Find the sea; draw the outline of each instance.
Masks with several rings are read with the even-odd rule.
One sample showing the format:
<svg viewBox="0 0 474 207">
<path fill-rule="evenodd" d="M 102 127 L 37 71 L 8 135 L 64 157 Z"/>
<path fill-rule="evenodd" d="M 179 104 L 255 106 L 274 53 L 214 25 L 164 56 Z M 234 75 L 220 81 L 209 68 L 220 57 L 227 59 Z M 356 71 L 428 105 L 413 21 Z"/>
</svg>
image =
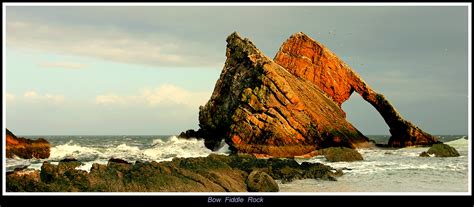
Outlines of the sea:
<svg viewBox="0 0 474 207">
<path fill-rule="evenodd" d="M 328 181 L 315 179 L 296 180 L 287 184 L 277 180 L 281 192 L 402 192 L 406 193 L 415 192 L 468 192 L 469 176 L 469 161 L 468 157 L 469 141 L 467 135 L 439 135 L 439 140 L 455 148 L 460 153 L 460 157 L 419 157 L 420 152 L 428 151 L 428 147 L 411 147 L 399 149 L 377 147 L 357 150 L 363 155 L 364 161 L 348 162 L 329 162 L 322 156 L 305 159 L 295 159 L 300 162 L 322 163 L 336 168 L 343 169 L 344 175 L 335 181 Z M 49 159 L 24 159 L 16 158 L 6 159 L 6 171 L 12 171 L 16 168 L 40 169 L 44 160 L 56 165 L 60 160 L 67 158 L 74 158 L 84 163 L 76 169 L 89 171 L 93 163 L 106 164 L 110 158 L 119 158 L 130 162 L 141 161 L 169 161 L 176 157 L 203 157 L 213 153 L 228 155 L 230 152 L 227 145 L 215 152 L 205 148 L 203 140 L 191 139 L 180 139 L 175 136 L 147 136 L 116 135 L 112 136 L 22 136 L 31 139 L 44 138 L 50 142 L 52 146 Z M 389 138 L 388 134 L 367 136 L 379 144 L 386 144 Z"/>
</svg>

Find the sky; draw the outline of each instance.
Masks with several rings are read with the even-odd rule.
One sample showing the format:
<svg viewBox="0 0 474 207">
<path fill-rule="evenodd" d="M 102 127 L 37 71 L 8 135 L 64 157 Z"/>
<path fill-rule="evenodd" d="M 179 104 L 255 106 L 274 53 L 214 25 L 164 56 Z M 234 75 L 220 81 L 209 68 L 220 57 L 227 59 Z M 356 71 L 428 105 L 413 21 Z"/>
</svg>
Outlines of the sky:
<svg viewBox="0 0 474 207">
<path fill-rule="evenodd" d="M 236 30 L 242 37 L 249 38 L 267 57 L 274 57 L 282 43 L 294 33 L 303 32 L 329 48 L 356 71 L 374 90 L 385 95 L 404 118 L 431 134 L 468 134 L 468 102 L 470 95 L 468 89 L 468 8 L 464 6 L 323 6 L 175 6 L 11 6 L 6 6 L 6 35 L 4 99 L 7 128 L 17 135 L 173 135 L 189 129 L 198 129 L 198 108 L 208 101 L 225 62 L 226 37 Z M 365 135 L 389 134 L 388 127 L 373 107 L 355 93 L 342 106 L 350 122 Z"/>
</svg>

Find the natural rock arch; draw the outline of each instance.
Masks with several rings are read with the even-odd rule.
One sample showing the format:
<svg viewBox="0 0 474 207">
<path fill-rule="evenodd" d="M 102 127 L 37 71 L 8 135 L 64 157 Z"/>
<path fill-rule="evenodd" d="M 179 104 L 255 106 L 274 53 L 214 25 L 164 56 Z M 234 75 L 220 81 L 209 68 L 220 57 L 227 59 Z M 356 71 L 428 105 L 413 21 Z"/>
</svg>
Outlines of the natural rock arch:
<svg viewBox="0 0 474 207">
<path fill-rule="evenodd" d="M 346 101 L 354 91 L 358 93 L 377 110 L 390 128 L 391 137 L 389 141 L 389 146 L 396 147 L 401 147 L 417 145 L 430 145 L 437 142 L 437 138 L 423 131 L 410 122 L 402 118 L 402 117 L 388 100 L 383 95 L 376 92 L 359 77 L 349 66 L 323 45 L 304 34 L 300 32 L 291 36 L 280 48 L 274 59 L 275 62 L 296 76 L 310 81 L 319 87 L 339 105 Z"/>
<path fill-rule="evenodd" d="M 388 141 L 390 137 L 389 126 L 385 122 L 378 112 L 373 106 L 369 104 L 357 93 L 352 93 L 349 99 L 341 104 L 341 108 L 346 114 L 346 120 L 351 123 L 362 133 L 375 141 L 379 145 L 387 145 Z M 378 137 L 376 138 L 368 135 L 374 135 Z M 386 137 L 382 140 L 380 136 Z"/>
</svg>

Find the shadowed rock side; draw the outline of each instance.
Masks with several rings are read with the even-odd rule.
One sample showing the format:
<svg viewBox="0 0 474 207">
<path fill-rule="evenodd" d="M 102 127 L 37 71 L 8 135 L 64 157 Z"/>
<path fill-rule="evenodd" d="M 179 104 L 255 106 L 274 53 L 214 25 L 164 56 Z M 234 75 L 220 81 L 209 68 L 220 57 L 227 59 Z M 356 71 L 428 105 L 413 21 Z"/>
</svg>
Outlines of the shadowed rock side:
<svg viewBox="0 0 474 207">
<path fill-rule="evenodd" d="M 423 131 L 408 121 L 404 120 L 401 116 L 386 98 L 381 94 L 374 91 L 345 63 L 327 48 L 303 33 L 298 33 L 291 36 L 280 48 L 274 59 L 275 62 L 285 68 L 291 73 L 297 76 L 310 81 L 319 87 L 335 101 L 339 106 L 350 97 L 354 90 L 365 100 L 375 107 L 390 128 L 391 137 L 389 141 L 389 146 L 394 147 L 401 147 L 417 145 L 430 145 L 438 141 L 435 137 Z"/>
<path fill-rule="evenodd" d="M 254 156 L 245 155 L 241 156 L 236 155 L 230 156 L 212 154 L 207 157 L 191 158 L 175 158 L 171 161 L 163 162 L 137 162 L 133 164 L 122 160 L 112 159 L 105 165 L 94 163 L 91 168 L 89 173 L 83 170 L 74 169 L 82 164 L 74 160 L 60 161 L 57 166 L 44 161 L 40 171 L 27 172 L 23 171 L 8 172 L 6 178 L 6 191 L 11 192 L 135 192 L 232 192 L 263 191 L 274 192 L 279 190 L 274 178 L 284 182 L 289 182 L 296 179 L 318 179 L 335 181 L 337 177 L 342 176 L 343 172 L 319 163 L 305 163 L 299 164 L 294 159 L 258 159 Z"/>
<path fill-rule="evenodd" d="M 320 89 L 310 82 L 296 77 L 264 55 L 256 48 L 250 40 L 241 38 L 236 32 L 227 37 L 227 58 L 225 65 L 211 97 L 206 105 L 200 107 L 199 116 L 200 135 L 204 137 L 206 146 L 214 150 L 218 148 L 223 140 L 229 145 L 231 150 L 246 153 L 268 155 L 278 157 L 289 157 L 306 154 L 317 149 L 335 146 L 354 148 L 368 143 L 368 139 L 344 119 L 345 115 L 341 108 Z"/>
<path fill-rule="evenodd" d="M 15 155 L 21 158 L 26 159 L 36 158 L 39 159 L 48 158 L 50 155 L 50 146 L 49 142 L 41 138 L 36 140 L 32 140 L 24 138 L 17 138 L 13 133 L 6 129 L 6 157 L 11 159 Z"/>
</svg>

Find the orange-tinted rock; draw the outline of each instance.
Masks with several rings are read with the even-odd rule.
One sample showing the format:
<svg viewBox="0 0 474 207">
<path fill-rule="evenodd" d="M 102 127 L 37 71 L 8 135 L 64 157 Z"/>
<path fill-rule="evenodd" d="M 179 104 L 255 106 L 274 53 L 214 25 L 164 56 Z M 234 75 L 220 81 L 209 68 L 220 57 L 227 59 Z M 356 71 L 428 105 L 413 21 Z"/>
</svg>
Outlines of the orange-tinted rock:
<svg viewBox="0 0 474 207">
<path fill-rule="evenodd" d="M 404 120 L 401 116 L 385 97 L 371 89 L 351 68 L 327 48 L 323 45 L 302 33 L 298 33 L 291 36 L 281 47 L 273 60 L 294 75 L 310 81 L 320 88 L 340 106 L 343 102 L 347 100 L 354 91 L 358 93 L 368 102 L 376 108 L 390 128 L 391 137 L 388 144 L 393 147 L 401 147 L 417 145 L 430 145 L 437 142 L 437 138 L 423 131 L 408 121 Z"/>
<path fill-rule="evenodd" d="M 32 140 L 24 138 L 17 138 L 13 133 L 6 129 L 6 157 L 11 158 L 15 155 L 21 158 L 27 159 L 36 158 L 41 159 L 50 157 L 50 146 L 49 142 L 41 138 L 36 140 Z"/>
<path fill-rule="evenodd" d="M 368 139 L 344 119 L 345 115 L 339 105 L 332 100 L 318 87 L 310 82 L 294 76 L 284 68 L 274 62 L 259 51 L 250 40 L 241 38 L 238 34 L 234 33 L 227 38 L 227 60 L 210 100 L 205 106 L 200 107 L 199 117 L 201 134 L 204 138 L 207 147 L 215 150 L 222 139 L 229 145 L 231 150 L 248 153 L 281 157 L 290 157 L 306 154 L 320 148 L 335 146 L 354 148 L 368 143 Z"/>
</svg>

